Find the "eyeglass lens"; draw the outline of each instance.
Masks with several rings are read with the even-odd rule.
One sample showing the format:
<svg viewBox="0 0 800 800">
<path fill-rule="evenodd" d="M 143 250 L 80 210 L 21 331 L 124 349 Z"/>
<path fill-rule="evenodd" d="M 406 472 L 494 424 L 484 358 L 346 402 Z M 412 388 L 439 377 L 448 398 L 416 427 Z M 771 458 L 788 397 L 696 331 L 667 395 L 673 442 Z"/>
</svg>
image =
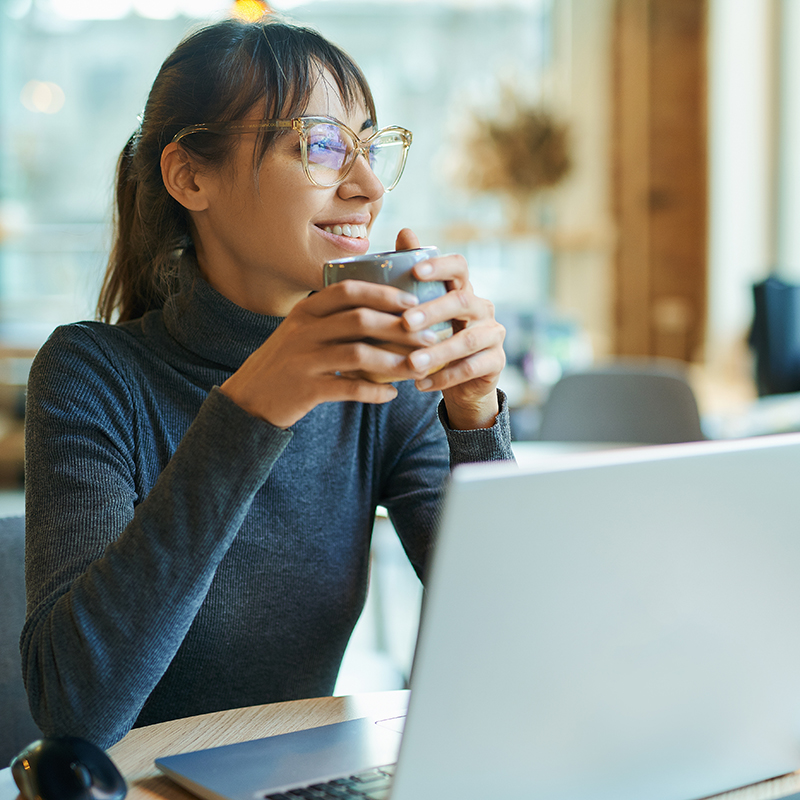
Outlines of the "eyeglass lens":
<svg viewBox="0 0 800 800">
<path fill-rule="evenodd" d="M 356 152 L 356 144 L 348 133 L 336 125 L 329 123 L 319 123 L 309 128 L 306 133 L 307 143 L 307 157 L 309 170 L 315 182 L 329 186 L 335 185 L 341 176 L 348 170 Z M 371 142 L 369 149 L 369 164 L 384 187 L 392 187 L 397 180 L 403 165 L 405 144 L 402 136 L 398 132 L 387 131 Z"/>
</svg>

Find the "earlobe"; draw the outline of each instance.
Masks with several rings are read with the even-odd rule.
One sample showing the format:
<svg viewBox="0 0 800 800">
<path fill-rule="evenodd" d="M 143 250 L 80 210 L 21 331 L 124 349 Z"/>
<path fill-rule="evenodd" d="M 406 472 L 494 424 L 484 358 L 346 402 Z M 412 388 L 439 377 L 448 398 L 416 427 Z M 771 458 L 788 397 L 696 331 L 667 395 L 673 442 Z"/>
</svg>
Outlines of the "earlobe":
<svg viewBox="0 0 800 800">
<path fill-rule="evenodd" d="M 208 200 L 202 186 L 198 184 L 195 166 L 186 152 L 178 143 L 170 143 L 164 149 L 161 156 L 161 166 L 162 178 L 166 188 L 170 195 L 186 208 L 191 211 L 204 211 L 208 206 Z"/>
</svg>

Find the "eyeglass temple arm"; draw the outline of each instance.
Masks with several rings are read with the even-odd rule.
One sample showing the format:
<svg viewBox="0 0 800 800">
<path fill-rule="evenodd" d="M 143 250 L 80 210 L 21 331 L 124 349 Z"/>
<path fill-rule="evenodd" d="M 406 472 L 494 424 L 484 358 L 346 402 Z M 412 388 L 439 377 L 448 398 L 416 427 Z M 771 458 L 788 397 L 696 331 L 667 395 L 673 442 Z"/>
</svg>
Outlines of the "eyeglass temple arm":
<svg viewBox="0 0 800 800">
<path fill-rule="evenodd" d="M 212 133 L 242 133 L 273 129 L 292 128 L 299 130 L 295 120 L 252 120 L 254 121 L 209 123 L 201 123 L 188 126 L 178 131 L 171 141 L 174 143 L 189 135 L 205 132 Z"/>
</svg>

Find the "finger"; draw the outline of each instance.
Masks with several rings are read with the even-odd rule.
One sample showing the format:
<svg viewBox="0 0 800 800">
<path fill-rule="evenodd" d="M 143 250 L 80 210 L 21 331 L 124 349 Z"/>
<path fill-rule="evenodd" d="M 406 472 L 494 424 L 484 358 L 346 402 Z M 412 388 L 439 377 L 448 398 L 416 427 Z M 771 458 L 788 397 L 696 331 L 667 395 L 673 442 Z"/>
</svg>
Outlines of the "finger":
<svg viewBox="0 0 800 800">
<path fill-rule="evenodd" d="M 414 274 L 421 281 L 441 281 L 446 283 L 449 288 L 466 288 L 469 284 L 469 271 L 466 259 L 458 254 L 450 254 L 429 259 L 418 263 L 414 268 Z"/>
<path fill-rule="evenodd" d="M 355 376 L 339 375 L 331 377 L 325 388 L 326 400 L 333 402 L 344 402 L 349 401 L 373 404 L 379 404 L 388 402 L 394 399 L 398 393 L 396 388 L 389 382 L 379 383 Z"/>
<path fill-rule="evenodd" d="M 358 307 L 310 320 L 307 324 L 320 342 L 330 343 L 375 340 L 405 347 L 407 352 L 417 348 L 433 344 L 439 341 L 439 336 L 434 332 L 427 329 L 409 332 L 402 323 L 402 319 L 395 314 L 364 307 Z"/>
<path fill-rule="evenodd" d="M 442 368 L 416 380 L 414 385 L 422 392 L 443 391 L 456 386 L 475 385 L 482 384 L 495 385 L 501 371 L 505 363 L 505 358 L 502 351 L 491 348 L 473 354 L 467 358 L 452 362 Z"/>
<path fill-rule="evenodd" d="M 403 325 L 410 331 L 420 331 L 431 327 L 439 323 L 451 320 L 458 320 L 469 324 L 483 320 L 494 320 L 494 306 L 490 301 L 477 297 L 470 289 L 459 289 L 450 291 L 440 297 L 406 310 L 402 314 Z"/>
<path fill-rule="evenodd" d="M 410 228 L 404 228 L 397 234 L 395 250 L 406 250 L 415 249 L 420 246 L 419 240 L 415 233 Z"/>
<path fill-rule="evenodd" d="M 491 325 L 475 325 L 458 332 L 451 337 L 435 345 L 417 350 L 409 355 L 409 361 L 414 369 L 421 371 L 439 369 L 447 365 L 469 357 L 475 353 L 496 350 L 501 354 L 505 331 L 503 327 L 498 324 Z"/>
<path fill-rule="evenodd" d="M 400 315 L 402 311 L 419 304 L 418 298 L 414 295 L 392 286 L 356 280 L 346 280 L 331 285 L 320 291 L 313 294 L 302 301 L 302 310 L 315 316 L 322 317 L 352 308 L 365 307 Z"/>
<path fill-rule="evenodd" d="M 412 351 L 413 347 L 390 344 L 386 346 L 360 341 L 333 345 L 325 350 L 325 362 L 319 366 L 329 375 L 362 376 L 374 382 L 389 382 L 397 380 L 407 380 L 420 377 L 407 360 L 408 353 Z"/>
</svg>

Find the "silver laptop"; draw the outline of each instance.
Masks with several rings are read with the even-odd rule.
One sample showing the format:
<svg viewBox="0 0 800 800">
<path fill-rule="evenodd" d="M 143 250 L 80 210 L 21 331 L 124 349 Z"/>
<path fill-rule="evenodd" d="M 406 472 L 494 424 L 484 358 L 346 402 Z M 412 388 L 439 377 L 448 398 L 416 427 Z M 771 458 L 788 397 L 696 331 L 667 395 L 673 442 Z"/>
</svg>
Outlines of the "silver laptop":
<svg viewBox="0 0 800 800">
<path fill-rule="evenodd" d="M 411 699 L 391 793 L 392 800 L 483 800 L 501 796 L 566 800 L 691 800 L 800 769 L 800 434 L 723 443 L 698 443 L 592 453 L 561 459 L 549 468 L 519 469 L 511 465 L 475 465 L 457 469 L 450 487 L 425 603 L 412 680 Z M 394 762 L 401 736 L 388 725 L 359 720 L 155 761 L 167 775 L 207 800 L 252 800 Z"/>
</svg>

